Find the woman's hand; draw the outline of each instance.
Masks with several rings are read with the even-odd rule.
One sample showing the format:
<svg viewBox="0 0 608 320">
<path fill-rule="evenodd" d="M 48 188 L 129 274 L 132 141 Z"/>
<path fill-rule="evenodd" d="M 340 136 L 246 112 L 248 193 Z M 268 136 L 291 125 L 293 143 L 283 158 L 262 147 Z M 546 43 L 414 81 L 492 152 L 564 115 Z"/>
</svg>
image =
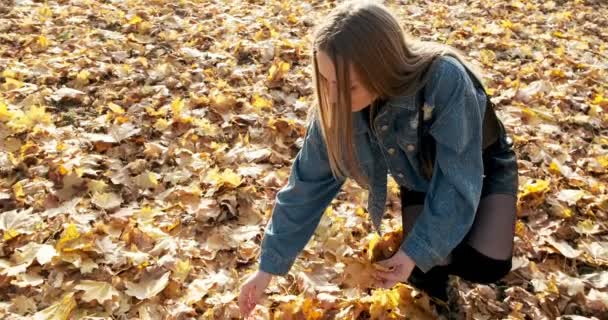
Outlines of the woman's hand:
<svg viewBox="0 0 608 320">
<path fill-rule="evenodd" d="M 269 284 L 273 275 L 260 270 L 258 271 L 254 273 L 245 281 L 241 287 L 238 301 L 241 314 L 244 318 L 248 317 L 251 312 L 255 307 L 259 301 L 265 290 Z"/>
<path fill-rule="evenodd" d="M 406 282 L 415 266 L 415 262 L 399 248 L 396 253 L 391 258 L 379 261 L 375 263 L 387 271 L 377 270 L 374 276 L 380 283 L 380 287 L 385 288 L 392 288 L 397 282 Z"/>
</svg>

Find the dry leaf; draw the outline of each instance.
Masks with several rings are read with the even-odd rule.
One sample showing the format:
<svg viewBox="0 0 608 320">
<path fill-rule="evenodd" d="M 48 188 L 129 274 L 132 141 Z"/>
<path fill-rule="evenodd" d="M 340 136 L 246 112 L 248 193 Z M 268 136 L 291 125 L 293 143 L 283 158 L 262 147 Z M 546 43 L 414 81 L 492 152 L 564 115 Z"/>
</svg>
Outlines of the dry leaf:
<svg viewBox="0 0 608 320">
<path fill-rule="evenodd" d="M 167 285 L 169 280 L 170 272 L 166 272 L 157 279 L 151 278 L 142 279 L 137 283 L 126 281 L 125 284 L 127 290 L 124 292 L 128 295 L 133 296 L 141 300 L 144 300 L 155 296 L 163 290 Z"/>
</svg>

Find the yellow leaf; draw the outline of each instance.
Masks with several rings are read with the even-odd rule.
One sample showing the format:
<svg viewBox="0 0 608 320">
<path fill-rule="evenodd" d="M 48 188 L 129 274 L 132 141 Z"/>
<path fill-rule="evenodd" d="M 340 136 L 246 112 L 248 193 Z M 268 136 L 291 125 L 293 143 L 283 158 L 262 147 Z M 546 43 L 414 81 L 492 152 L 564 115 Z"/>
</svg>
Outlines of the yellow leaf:
<svg viewBox="0 0 608 320">
<path fill-rule="evenodd" d="M 76 79 L 77 83 L 84 86 L 85 85 L 89 84 L 89 82 L 90 72 L 86 70 L 82 70 L 77 74 Z"/>
<path fill-rule="evenodd" d="M 534 194 L 543 193 L 549 190 L 549 181 L 540 179 L 533 179 L 528 181 L 527 181 L 523 189 L 524 189 L 520 196 L 521 197 L 528 196 L 526 195 Z"/>
<path fill-rule="evenodd" d="M 547 283 L 547 291 L 555 294 L 559 294 L 559 290 L 554 276 L 552 274 L 548 282 Z"/>
<path fill-rule="evenodd" d="M 208 172 L 207 176 L 207 180 L 214 184 L 218 187 L 223 186 L 236 187 L 241 184 L 241 176 L 236 173 L 231 169 L 226 169 L 220 174 L 219 169 L 215 168 Z"/>
<path fill-rule="evenodd" d="M 310 320 L 315 320 L 322 319 L 324 313 L 322 309 L 315 305 L 313 300 L 309 298 L 305 298 L 301 305 L 300 304 L 300 309 L 305 319 Z"/>
<path fill-rule="evenodd" d="M 553 173 L 561 173 L 559 166 L 555 161 L 556 160 L 553 160 L 550 165 L 549 170 Z"/>
<path fill-rule="evenodd" d="M 561 216 L 564 218 L 571 218 L 573 214 L 572 210 L 571 209 L 564 206 L 561 211 Z"/>
<path fill-rule="evenodd" d="M 164 109 L 162 108 L 159 110 L 158 111 L 151 107 L 146 107 L 145 109 L 148 114 L 155 117 L 158 116 L 165 116 L 167 113 L 167 109 Z"/>
<path fill-rule="evenodd" d="M 80 238 L 80 234 L 75 224 L 71 223 L 64 229 L 64 231 L 61 237 L 57 243 L 56 247 L 59 251 L 67 242 Z"/>
<path fill-rule="evenodd" d="M 291 65 L 287 62 L 281 61 L 280 59 L 276 59 L 273 64 L 269 70 L 269 74 L 267 78 L 268 81 L 272 82 L 277 81 L 283 78 L 285 74 L 289 71 Z"/>
<path fill-rule="evenodd" d="M 603 94 L 601 93 L 597 93 L 594 98 L 591 102 L 592 104 L 600 106 L 608 107 L 608 98 L 603 96 Z"/>
<path fill-rule="evenodd" d="M 561 69 L 560 69 L 555 68 L 551 70 L 550 74 L 552 77 L 559 78 L 565 78 L 566 76 L 565 72 Z"/>
<path fill-rule="evenodd" d="M 24 190 L 23 189 L 23 184 L 22 186 L 21 182 L 16 182 L 13 186 L 13 191 L 16 199 L 20 201 L 23 201 L 25 198 Z"/>
<path fill-rule="evenodd" d="M 564 11 L 562 12 L 558 12 L 555 14 L 557 19 L 560 20 L 570 20 L 572 19 L 573 13 L 570 11 Z"/>
<path fill-rule="evenodd" d="M 52 123 L 50 114 L 46 113 L 44 105 L 39 107 L 32 105 L 25 114 L 16 117 L 7 124 L 14 130 L 20 132 L 25 130 L 32 129 L 35 125 L 40 124 L 48 124 Z"/>
<path fill-rule="evenodd" d="M 396 315 L 399 307 L 400 297 L 398 290 L 386 289 L 378 289 L 373 292 L 371 299 L 371 303 L 369 311 L 372 319 L 396 319 Z"/>
<path fill-rule="evenodd" d="M 2 88 L 6 91 L 8 91 L 21 88 L 22 86 L 23 88 L 24 83 L 18 80 L 11 78 L 5 78 L 5 82 L 2 86 Z"/>
<path fill-rule="evenodd" d="M 87 182 L 87 186 L 88 190 L 89 191 L 93 193 L 100 193 L 104 192 L 108 185 L 102 180 L 96 180 L 92 179 Z"/>
<path fill-rule="evenodd" d="M 490 50 L 485 49 L 480 51 L 480 59 L 483 64 L 488 65 L 492 65 L 494 60 L 495 60 L 496 56 L 495 52 Z"/>
<path fill-rule="evenodd" d="M 374 233 L 371 236 L 371 238 L 368 244 L 368 259 L 371 261 L 373 258 L 373 253 L 372 255 L 373 250 L 378 244 L 380 241 L 380 237 L 378 234 Z"/>
<path fill-rule="evenodd" d="M 599 231 L 599 227 L 591 220 L 590 219 L 586 219 L 578 222 L 576 227 L 572 228 L 576 231 L 582 234 L 591 234 L 596 232 Z"/>
<path fill-rule="evenodd" d="M 396 230 L 384 234 L 381 239 L 375 232 L 371 237 L 368 247 L 368 259 L 373 263 L 383 260 L 387 259 L 394 255 L 400 247 L 403 240 L 403 230 L 400 225 Z"/>
<path fill-rule="evenodd" d="M 292 13 L 290 13 L 287 18 L 287 21 L 292 24 L 297 24 L 298 22 L 298 20 L 296 16 Z"/>
<path fill-rule="evenodd" d="M 207 119 L 203 118 L 196 118 L 193 120 L 193 124 L 199 128 L 200 128 L 203 135 L 208 136 L 214 136 L 216 135 L 218 131 L 218 127 L 212 123 Z"/>
<path fill-rule="evenodd" d="M 272 100 L 266 99 L 262 97 L 256 93 L 253 98 L 252 105 L 258 113 L 262 110 L 265 109 L 271 109 L 273 105 L 273 104 Z"/>
<path fill-rule="evenodd" d="M 513 28 L 513 24 L 510 20 L 506 19 L 508 20 L 502 20 L 501 25 L 503 28 L 507 29 L 511 29 Z"/>
<path fill-rule="evenodd" d="M 34 314 L 34 320 L 68 320 L 72 311 L 76 308 L 76 302 L 74 298 L 74 293 L 72 292 L 64 295 L 62 299 L 56 302 L 50 306 Z"/>
<path fill-rule="evenodd" d="M 364 217 L 366 214 L 365 215 L 365 210 L 361 207 L 357 207 L 356 211 L 355 209 L 355 214 L 360 217 Z"/>
<path fill-rule="evenodd" d="M 33 142 L 33 141 L 29 140 L 25 144 L 20 146 L 20 150 L 19 151 L 21 159 L 29 155 L 35 154 L 37 153 L 39 149 L 37 145 Z"/>
<path fill-rule="evenodd" d="M 589 110 L 589 115 L 593 117 L 598 117 L 602 116 L 600 115 L 603 111 L 602 107 L 598 106 L 599 105 L 595 105 L 591 104 Z"/>
<path fill-rule="evenodd" d="M 37 13 L 42 21 L 44 21 L 48 18 L 52 17 L 53 14 L 51 9 L 49 8 L 47 4 L 44 4 L 44 5 L 37 9 Z"/>
<path fill-rule="evenodd" d="M 83 173 L 84 173 L 84 169 L 80 167 L 75 167 L 77 168 L 73 168 L 74 174 L 75 172 L 78 177 L 82 177 Z"/>
<path fill-rule="evenodd" d="M 60 174 L 65 176 L 66 175 L 70 172 L 70 170 L 65 168 L 65 166 L 61 165 L 60 165 L 58 170 Z"/>
<path fill-rule="evenodd" d="M 561 32 L 556 30 L 556 31 L 553 32 L 552 35 L 559 38 L 567 38 L 565 34 Z"/>
<path fill-rule="evenodd" d="M 14 229 L 9 229 L 4 232 L 3 237 L 5 241 L 8 241 L 16 237 L 20 234 L 19 231 L 18 231 Z"/>
<path fill-rule="evenodd" d="M 154 128 L 159 131 L 163 131 L 167 129 L 169 126 L 170 125 L 168 121 L 164 119 L 161 118 L 157 120 L 154 125 Z"/>
<path fill-rule="evenodd" d="M 27 120 L 33 124 L 43 123 L 47 124 L 51 123 L 51 119 L 49 114 L 45 112 L 45 107 L 43 106 L 37 107 L 32 105 L 26 114 Z"/>
<path fill-rule="evenodd" d="M 125 111 L 122 107 L 111 102 L 108 104 L 108 108 L 114 113 L 117 114 L 121 114 L 121 115 L 125 113 Z"/>
<path fill-rule="evenodd" d="M 262 29 L 258 31 L 257 31 L 254 35 L 253 39 L 257 42 L 267 39 L 269 36 L 269 32 L 266 30 Z"/>
<path fill-rule="evenodd" d="M 61 152 L 67 149 L 67 146 L 63 143 L 61 142 L 57 144 L 56 149 L 57 152 Z"/>
<path fill-rule="evenodd" d="M 178 259 L 176 262 L 173 277 L 182 282 L 186 279 L 191 269 L 192 268 L 189 260 L 188 259 L 184 260 Z"/>
<path fill-rule="evenodd" d="M 6 69 L 0 74 L 5 78 L 10 78 L 15 79 L 22 80 L 21 74 L 20 74 L 14 70 Z"/>
<path fill-rule="evenodd" d="M 40 35 L 37 39 L 37 43 L 40 48 L 45 49 L 48 47 L 49 43 L 48 39 L 43 35 Z"/>
<path fill-rule="evenodd" d="M 608 168 L 608 155 L 602 155 L 604 156 L 600 156 L 596 157 L 596 159 L 600 165 L 604 167 L 604 168 Z"/>
<path fill-rule="evenodd" d="M 222 174 L 222 180 L 224 184 L 227 184 L 233 187 L 236 187 L 241 184 L 241 176 L 233 171 L 232 169 L 225 169 L 223 173 Z"/>
<path fill-rule="evenodd" d="M 525 225 L 522 221 L 518 219 L 516 222 L 515 230 L 515 234 L 522 239 L 525 234 L 525 232 L 526 228 Z"/>
<path fill-rule="evenodd" d="M 190 91 L 189 96 L 191 105 L 194 106 L 208 105 L 210 101 L 208 97 L 204 96 L 198 96 L 195 94 L 191 92 Z"/>
<path fill-rule="evenodd" d="M 210 102 L 212 107 L 217 110 L 223 113 L 229 109 L 236 104 L 236 99 L 230 95 L 225 94 L 219 90 L 215 88 L 210 92 Z"/>
<path fill-rule="evenodd" d="M 8 110 L 8 107 L 4 102 L 0 101 L 0 121 L 5 122 L 11 120 L 13 117 L 13 113 Z"/>
<path fill-rule="evenodd" d="M 177 119 L 179 119 L 181 115 L 182 111 L 184 107 L 184 101 L 180 98 L 176 98 L 172 101 L 171 106 L 171 108 L 173 113 L 173 117 Z"/>
<path fill-rule="evenodd" d="M 143 22 L 143 19 L 137 15 L 134 15 L 128 22 L 128 24 L 137 24 Z"/>
</svg>

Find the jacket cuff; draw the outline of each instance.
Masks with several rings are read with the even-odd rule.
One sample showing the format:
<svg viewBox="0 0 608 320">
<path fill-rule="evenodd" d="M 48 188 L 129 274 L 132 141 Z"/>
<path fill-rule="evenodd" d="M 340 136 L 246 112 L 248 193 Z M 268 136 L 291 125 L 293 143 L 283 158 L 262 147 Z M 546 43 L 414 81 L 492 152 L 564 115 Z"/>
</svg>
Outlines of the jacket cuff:
<svg viewBox="0 0 608 320">
<path fill-rule="evenodd" d="M 441 262 L 443 258 L 433 250 L 431 248 L 426 241 L 422 240 L 421 238 L 414 234 L 410 234 L 401 244 L 400 249 L 404 251 L 406 255 L 408 255 L 422 271 L 426 273 L 433 267 Z"/>
<path fill-rule="evenodd" d="M 270 249 L 267 248 L 261 251 L 260 258 L 260 262 L 259 269 L 267 273 L 272 274 L 278 276 L 283 276 L 287 275 L 296 258 L 286 259 L 282 257 Z"/>
</svg>

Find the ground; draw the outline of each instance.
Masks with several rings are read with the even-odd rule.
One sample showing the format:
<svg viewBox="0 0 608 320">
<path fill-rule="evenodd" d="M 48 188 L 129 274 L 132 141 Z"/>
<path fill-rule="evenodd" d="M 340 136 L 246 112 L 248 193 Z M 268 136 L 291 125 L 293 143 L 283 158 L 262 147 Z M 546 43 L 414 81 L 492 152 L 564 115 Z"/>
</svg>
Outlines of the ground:
<svg viewBox="0 0 608 320">
<path fill-rule="evenodd" d="M 227 319 L 240 317 L 237 302 L 239 286 L 249 273 L 257 270 L 260 240 L 271 213 L 276 193 L 286 182 L 292 160 L 301 146 L 307 109 L 313 101 L 310 67 L 310 30 L 335 3 L 320 1 L 115 1 L 74 0 L 52 1 L 4 0 L 0 10 L 0 157 L 0 313 L 4 319 L 163 318 Z M 607 6 L 605 1 L 476 0 L 466 1 L 386 1 L 410 35 L 458 47 L 484 73 L 487 90 L 513 139 L 521 174 L 513 269 L 501 282 L 486 287 L 453 278 L 452 297 L 458 307 L 451 316 L 466 319 L 608 319 L 608 261 L 606 172 L 608 167 Z M 286 277 L 275 277 L 254 313 L 254 318 L 294 319 L 437 318 L 437 311 L 427 298 L 404 283 L 389 289 L 376 289 L 368 275 L 371 266 L 366 252 L 374 238 L 365 206 L 367 193 L 349 181 L 325 214 L 315 234 Z M 401 224 L 395 183 L 391 182 L 386 226 L 393 230 Z"/>
</svg>

